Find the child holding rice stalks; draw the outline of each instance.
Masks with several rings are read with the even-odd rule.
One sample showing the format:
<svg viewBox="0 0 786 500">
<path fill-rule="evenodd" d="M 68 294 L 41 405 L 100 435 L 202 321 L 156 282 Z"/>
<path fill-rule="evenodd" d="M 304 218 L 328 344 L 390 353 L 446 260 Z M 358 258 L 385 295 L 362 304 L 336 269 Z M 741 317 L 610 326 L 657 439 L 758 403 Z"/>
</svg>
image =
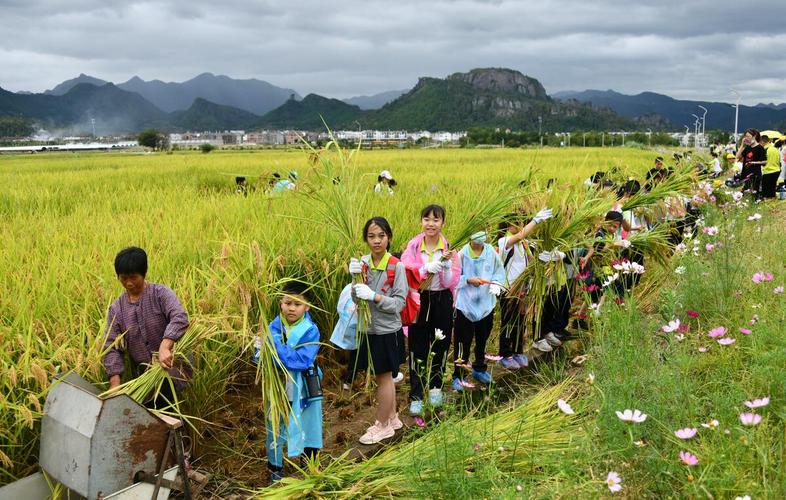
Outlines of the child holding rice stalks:
<svg viewBox="0 0 786 500">
<path fill-rule="evenodd" d="M 375 422 L 359 440 L 362 444 L 374 444 L 394 436 L 395 431 L 404 427 L 396 411 L 395 386 L 392 374 L 398 374 L 403 352 L 403 334 L 400 314 L 404 306 L 409 289 L 404 264 L 388 252 L 393 235 L 392 227 L 384 217 L 373 217 L 367 221 L 363 229 L 364 239 L 372 252 L 359 260 L 351 259 L 349 266 L 350 274 L 366 276 L 364 282 L 355 284 L 352 289 L 352 297 L 355 302 L 366 301 L 370 306 L 370 321 L 360 337 L 357 360 L 362 370 L 370 359 L 377 386 L 376 397 L 378 405 Z"/>
<path fill-rule="evenodd" d="M 502 261 L 506 277 L 506 284 L 514 283 L 530 263 L 532 256 L 530 246 L 526 239 L 534 232 L 538 224 L 552 217 L 552 211 L 546 207 L 538 212 L 534 218 L 522 225 L 517 222 L 519 215 L 514 213 L 509 215 L 499 224 L 500 234 L 498 241 L 498 252 Z M 501 315 L 500 326 L 499 355 L 503 357 L 499 362 L 506 369 L 515 370 L 528 366 L 529 361 L 524 352 L 524 320 L 520 312 L 521 307 L 520 297 L 509 291 L 500 299 Z"/>
<path fill-rule="evenodd" d="M 322 447 L 322 397 L 317 384 L 314 390 L 314 377 L 321 378 L 316 363 L 320 339 L 320 332 L 308 313 L 310 308 L 306 293 L 307 286 L 301 282 L 291 281 L 285 284 L 282 290 L 281 313 L 270 323 L 268 340 L 275 348 L 276 362 L 286 381 L 286 395 L 290 404 L 290 413 L 276 425 L 268 418 L 266 443 L 271 481 L 281 480 L 283 467 L 283 448 L 286 443 L 288 457 L 306 456 L 313 459 Z"/>
<path fill-rule="evenodd" d="M 172 376 L 173 385 L 165 383 L 152 394 L 152 400 L 147 402 L 146 406 L 159 409 L 175 405 L 177 400 L 175 392 L 180 392 L 186 385 L 191 370 L 187 364 L 176 366 L 173 351 L 176 342 L 181 339 L 189 326 L 189 318 L 174 292 L 165 285 L 147 282 L 148 259 L 145 251 L 137 247 L 129 247 L 120 251 L 115 257 L 114 266 L 117 277 L 126 291 L 111 304 L 107 319 L 103 364 L 109 378 L 110 390 L 118 388 L 125 368 L 123 352 L 127 350 L 132 363 L 131 370 L 135 378 L 152 366 L 154 354 L 157 350 L 158 363 Z"/>
<path fill-rule="evenodd" d="M 424 282 L 428 282 L 428 287 L 420 292 L 420 309 L 414 324 L 409 327 L 409 361 L 411 385 L 410 398 L 410 413 L 414 415 L 422 415 L 423 407 L 424 386 L 429 388 L 429 403 L 436 408 L 443 403 L 442 387 L 446 353 L 450 344 L 454 299 L 453 293 L 460 277 L 459 261 L 455 251 L 449 248 L 448 242 L 441 233 L 446 220 L 446 213 L 443 207 L 433 204 L 425 207 L 421 213 L 422 232 L 409 242 L 402 256 L 402 260 L 412 276 Z"/>
<path fill-rule="evenodd" d="M 475 341 L 474 360 L 472 364 L 472 377 L 482 384 L 490 384 L 492 380 L 491 376 L 486 370 L 485 350 L 487 341 L 492 329 L 494 308 L 502 286 L 505 282 L 505 271 L 501 261 L 493 246 L 486 243 L 487 235 L 485 231 L 480 231 L 471 235 L 471 240 L 459 253 L 461 261 L 461 276 L 457 289 L 455 319 L 453 389 L 458 392 L 462 391 L 467 383 L 461 373 L 462 365 L 468 364 L 473 340 Z"/>
</svg>

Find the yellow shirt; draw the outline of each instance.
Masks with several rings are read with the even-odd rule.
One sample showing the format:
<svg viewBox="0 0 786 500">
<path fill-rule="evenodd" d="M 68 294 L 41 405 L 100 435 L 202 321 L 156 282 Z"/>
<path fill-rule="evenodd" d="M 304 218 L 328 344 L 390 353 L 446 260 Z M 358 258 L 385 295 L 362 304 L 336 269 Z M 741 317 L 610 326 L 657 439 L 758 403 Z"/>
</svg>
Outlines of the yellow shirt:
<svg viewBox="0 0 786 500">
<path fill-rule="evenodd" d="M 445 249 L 444 244 L 442 239 L 440 238 L 437 245 L 433 251 L 429 251 L 426 246 L 425 237 L 421 244 L 421 252 L 426 253 L 429 258 L 429 261 L 433 260 L 433 257 L 436 251 L 440 250 L 444 251 Z"/>
<path fill-rule="evenodd" d="M 771 144 L 766 148 L 767 161 L 762 170 L 762 174 L 768 174 L 777 173 L 781 170 L 779 150 Z"/>
<path fill-rule="evenodd" d="M 390 252 L 386 252 L 382 259 L 380 259 L 379 263 L 376 265 L 373 264 L 373 259 L 369 254 L 369 270 L 386 271 L 389 260 L 391 256 Z"/>
</svg>

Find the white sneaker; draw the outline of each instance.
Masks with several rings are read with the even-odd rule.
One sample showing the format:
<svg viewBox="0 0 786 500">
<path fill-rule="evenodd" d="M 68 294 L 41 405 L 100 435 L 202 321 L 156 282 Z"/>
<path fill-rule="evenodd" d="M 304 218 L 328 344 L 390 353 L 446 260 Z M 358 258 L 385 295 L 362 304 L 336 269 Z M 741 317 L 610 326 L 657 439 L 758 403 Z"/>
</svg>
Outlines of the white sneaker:
<svg viewBox="0 0 786 500">
<path fill-rule="evenodd" d="M 375 444 L 385 439 L 392 438 L 395 434 L 395 430 L 389 425 L 384 425 L 377 421 L 374 425 L 370 427 L 364 435 L 359 438 L 359 442 L 366 445 Z"/>
<path fill-rule="evenodd" d="M 429 389 L 429 401 L 433 407 L 438 407 L 442 405 L 443 401 L 442 389 Z"/>
<path fill-rule="evenodd" d="M 553 351 L 553 347 L 550 345 L 546 339 L 542 339 L 533 343 L 532 346 L 533 348 L 542 352 L 549 352 Z"/>
<path fill-rule="evenodd" d="M 394 377 L 393 378 L 393 383 L 396 384 L 397 384 L 403 381 L 404 380 L 404 376 L 403 372 L 399 371 L 397 375 Z"/>
<path fill-rule="evenodd" d="M 545 337 L 546 342 L 551 346 L 554 347 L 558 347 L 562 345 L 562 341 L 552 332 L 549 332 Z"/>
<path fill-rule="evenodd" d="M 396 413 L 393 418 L 389 420 L 388 425 L 395 430 L 399 430 L 399 429 L 403 428 L 403 424 L 401 420 L 399 418 L 398 413 Z"/>
</svg>

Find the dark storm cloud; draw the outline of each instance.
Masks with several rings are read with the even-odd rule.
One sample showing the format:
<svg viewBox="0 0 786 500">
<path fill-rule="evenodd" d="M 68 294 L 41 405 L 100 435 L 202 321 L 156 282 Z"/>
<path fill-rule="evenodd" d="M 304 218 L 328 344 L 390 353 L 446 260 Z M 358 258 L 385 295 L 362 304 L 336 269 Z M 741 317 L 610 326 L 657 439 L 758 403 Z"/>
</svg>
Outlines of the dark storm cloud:
<svg viewBox="0 0 786 500">
<path fill-rule="evenodd" d="M 514 68 L 541 80 L 549 92 L 568 89 L 610 88 L 630 94 L 650 90 L 682 98 L 731 101 L 730 87 L 742 91 L 745 102 L 786 101 L 786 70 L 779 57 L 770 59 L 767 54 L 786 45 L 779 0 L 744 4 L 722 0 L 635 2 L 613 0 L 517 2 L 495 1 L 304 2 L 176 0 L 111 2 L 93 0 L 47 1 L 0 0 L 0 64 L 3 68 L 0 85 L 11 90 L 41 91 L 82 72 L 119 83 L 136 74 L 143 78 L 182 81 L 207 70 L 240 78 L 258 78 L 305 93 L 312 92 L 341 97 L 411 87 L 419 76 L 441 76 L 478 67 L 498 66 Z"/>
</svg>

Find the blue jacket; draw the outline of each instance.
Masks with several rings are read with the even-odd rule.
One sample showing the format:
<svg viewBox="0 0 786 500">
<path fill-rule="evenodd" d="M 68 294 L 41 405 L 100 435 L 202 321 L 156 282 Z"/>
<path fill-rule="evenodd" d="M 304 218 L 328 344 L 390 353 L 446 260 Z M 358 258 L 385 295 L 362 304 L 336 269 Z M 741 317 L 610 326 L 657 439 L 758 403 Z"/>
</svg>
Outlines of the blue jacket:
<svg viewBox="0 0 786 500">
<path fill-rule="evenodd" d="M 460 252 L 461 275 L 457 289 L 456 308 L 462 312 L 470 321 L 477 322 L 489 315 L 493 310 L 496 304 L 496 297 L 489 293 L 489 285 L 486 284 L 476 287 L 467 283 L 468 278 L 476 277 L 502 285 L 506 282 L 505 270 L 501 261 L 493 246 L 485 242 L 483 250 L 477 258 L 473 258 L 470 253 L 470 244 L 465 245 Z"/>
<path fill-rule="evenodd" d="M 286 332 L 286 343 L 283 339 L 284 328 L 279 315 L 270 323 L 269 327 L 276 350 L 284 369 L 288 372 L 288 379 L 292 385 L 292 404 L 287 426 L 287 453 L 290 458 L 302 455 L 305 447 L 314 448 L 322 448 L 322 404 L 321 400 L 309 401 L 303 372 L 314 364 L 319 349 L 320 333 L 307 312 L 303 319 Z"/>
</svg>

